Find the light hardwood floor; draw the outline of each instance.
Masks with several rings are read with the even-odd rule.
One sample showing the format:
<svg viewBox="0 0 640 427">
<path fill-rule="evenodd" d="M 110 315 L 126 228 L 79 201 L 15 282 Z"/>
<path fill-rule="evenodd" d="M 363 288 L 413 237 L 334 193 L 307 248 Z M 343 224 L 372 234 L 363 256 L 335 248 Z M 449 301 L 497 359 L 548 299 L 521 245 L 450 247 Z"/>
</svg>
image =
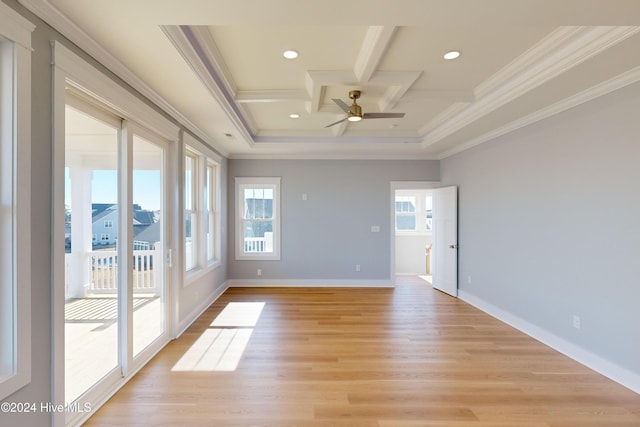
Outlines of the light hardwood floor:
<svg viewBox="0 0 640 427">
<path fill-rule="evenodd" d="M 87 422 L 87 426 L 182 426 L 381 427 L 640 427 L 640 396 L 466 304 L 432 289 L 427 283 L 416 277 L 400 277 L 396 289 L 231 288 L 179 338 L 170 344 Z M 250 310 L 236 326 L 226 315 L 225 321 L 215 320 L 223 309 L 231 302 L 265 302 L 254 327 L 251 317 L 257 315 L 258 304 L 236 305 Z"/>
</svg>

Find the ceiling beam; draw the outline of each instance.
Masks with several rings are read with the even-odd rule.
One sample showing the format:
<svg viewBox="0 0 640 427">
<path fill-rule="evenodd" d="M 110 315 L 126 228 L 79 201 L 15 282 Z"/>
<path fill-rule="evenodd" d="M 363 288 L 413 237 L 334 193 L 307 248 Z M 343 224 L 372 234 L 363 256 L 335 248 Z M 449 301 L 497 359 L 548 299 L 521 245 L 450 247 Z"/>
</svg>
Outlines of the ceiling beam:
<svg viewBox="0 0 640 427">
<path fill-rule="evenodd" d="M 354 66 L 354 74 L 359 82 L 368 82 L 375 72 L 393 37 L 396 32 L 398 27 L 394 26 L 369 26 L 362 45 Z"/>
</svg>

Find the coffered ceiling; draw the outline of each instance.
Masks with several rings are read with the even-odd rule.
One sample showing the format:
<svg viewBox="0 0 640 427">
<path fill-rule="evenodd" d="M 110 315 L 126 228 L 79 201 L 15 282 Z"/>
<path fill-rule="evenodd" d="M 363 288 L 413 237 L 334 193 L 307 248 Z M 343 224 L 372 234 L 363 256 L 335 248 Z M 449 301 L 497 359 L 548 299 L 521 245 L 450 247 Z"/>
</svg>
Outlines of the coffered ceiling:
<svg viewBox="0 0 640 427">
<path fill-rule="evenodd" d="M 19 0 L 24 4 L 215 148 L 228 157 L 352 157 L 375 158 L 443 158 L 640 80 L 640 16 L 639 0 L 395 0 L 310 1 L 290 0 L 174 0 Z M 333 98 L 351 104 L 348 94 L 352 89 L 363 92 L 358 102 L 365 113 L 405 113 L 403 118 L 380 118 L 329 125 L 346 117 Z M 289 48 L 299 52 L 296 59 L 285 59 L 282 53 Z M 442 56 L 449 51 L 460 51 L 458 59 L 447 60 Z"/>
</svg>

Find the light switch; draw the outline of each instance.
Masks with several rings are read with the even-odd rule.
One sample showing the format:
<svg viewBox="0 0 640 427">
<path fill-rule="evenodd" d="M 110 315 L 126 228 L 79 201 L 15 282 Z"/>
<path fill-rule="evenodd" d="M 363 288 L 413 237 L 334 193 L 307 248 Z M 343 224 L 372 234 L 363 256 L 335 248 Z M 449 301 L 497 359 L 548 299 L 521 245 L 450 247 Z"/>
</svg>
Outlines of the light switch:
<svg viewBox="0 0 640 427">
<path fill-rule="evenodd" d="M 371 226 L 371 231 L 372 233 L 376 233 L 380 232 L 380 226 L 376 226 L 378 225 L 374 226 Z"/>
</svg>

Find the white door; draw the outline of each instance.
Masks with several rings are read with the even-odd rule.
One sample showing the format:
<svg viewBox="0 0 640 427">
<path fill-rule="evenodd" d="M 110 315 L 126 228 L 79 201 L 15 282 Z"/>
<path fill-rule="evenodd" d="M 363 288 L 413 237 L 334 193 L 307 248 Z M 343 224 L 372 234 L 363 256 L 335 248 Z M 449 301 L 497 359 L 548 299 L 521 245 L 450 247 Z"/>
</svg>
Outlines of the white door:
<svg viewBox="0 0 640 427">
<path fill-rule="evenodd" d="M 433 208 L 432 212 L 433 224 L 433 233 L 434 249 L 432 253 L 433 281 L 433 287 L 457 298 L 457 251 L 458 247 L 457 236 L 457 188 L 456 186 L 433 189 Z"/>
</svg>

